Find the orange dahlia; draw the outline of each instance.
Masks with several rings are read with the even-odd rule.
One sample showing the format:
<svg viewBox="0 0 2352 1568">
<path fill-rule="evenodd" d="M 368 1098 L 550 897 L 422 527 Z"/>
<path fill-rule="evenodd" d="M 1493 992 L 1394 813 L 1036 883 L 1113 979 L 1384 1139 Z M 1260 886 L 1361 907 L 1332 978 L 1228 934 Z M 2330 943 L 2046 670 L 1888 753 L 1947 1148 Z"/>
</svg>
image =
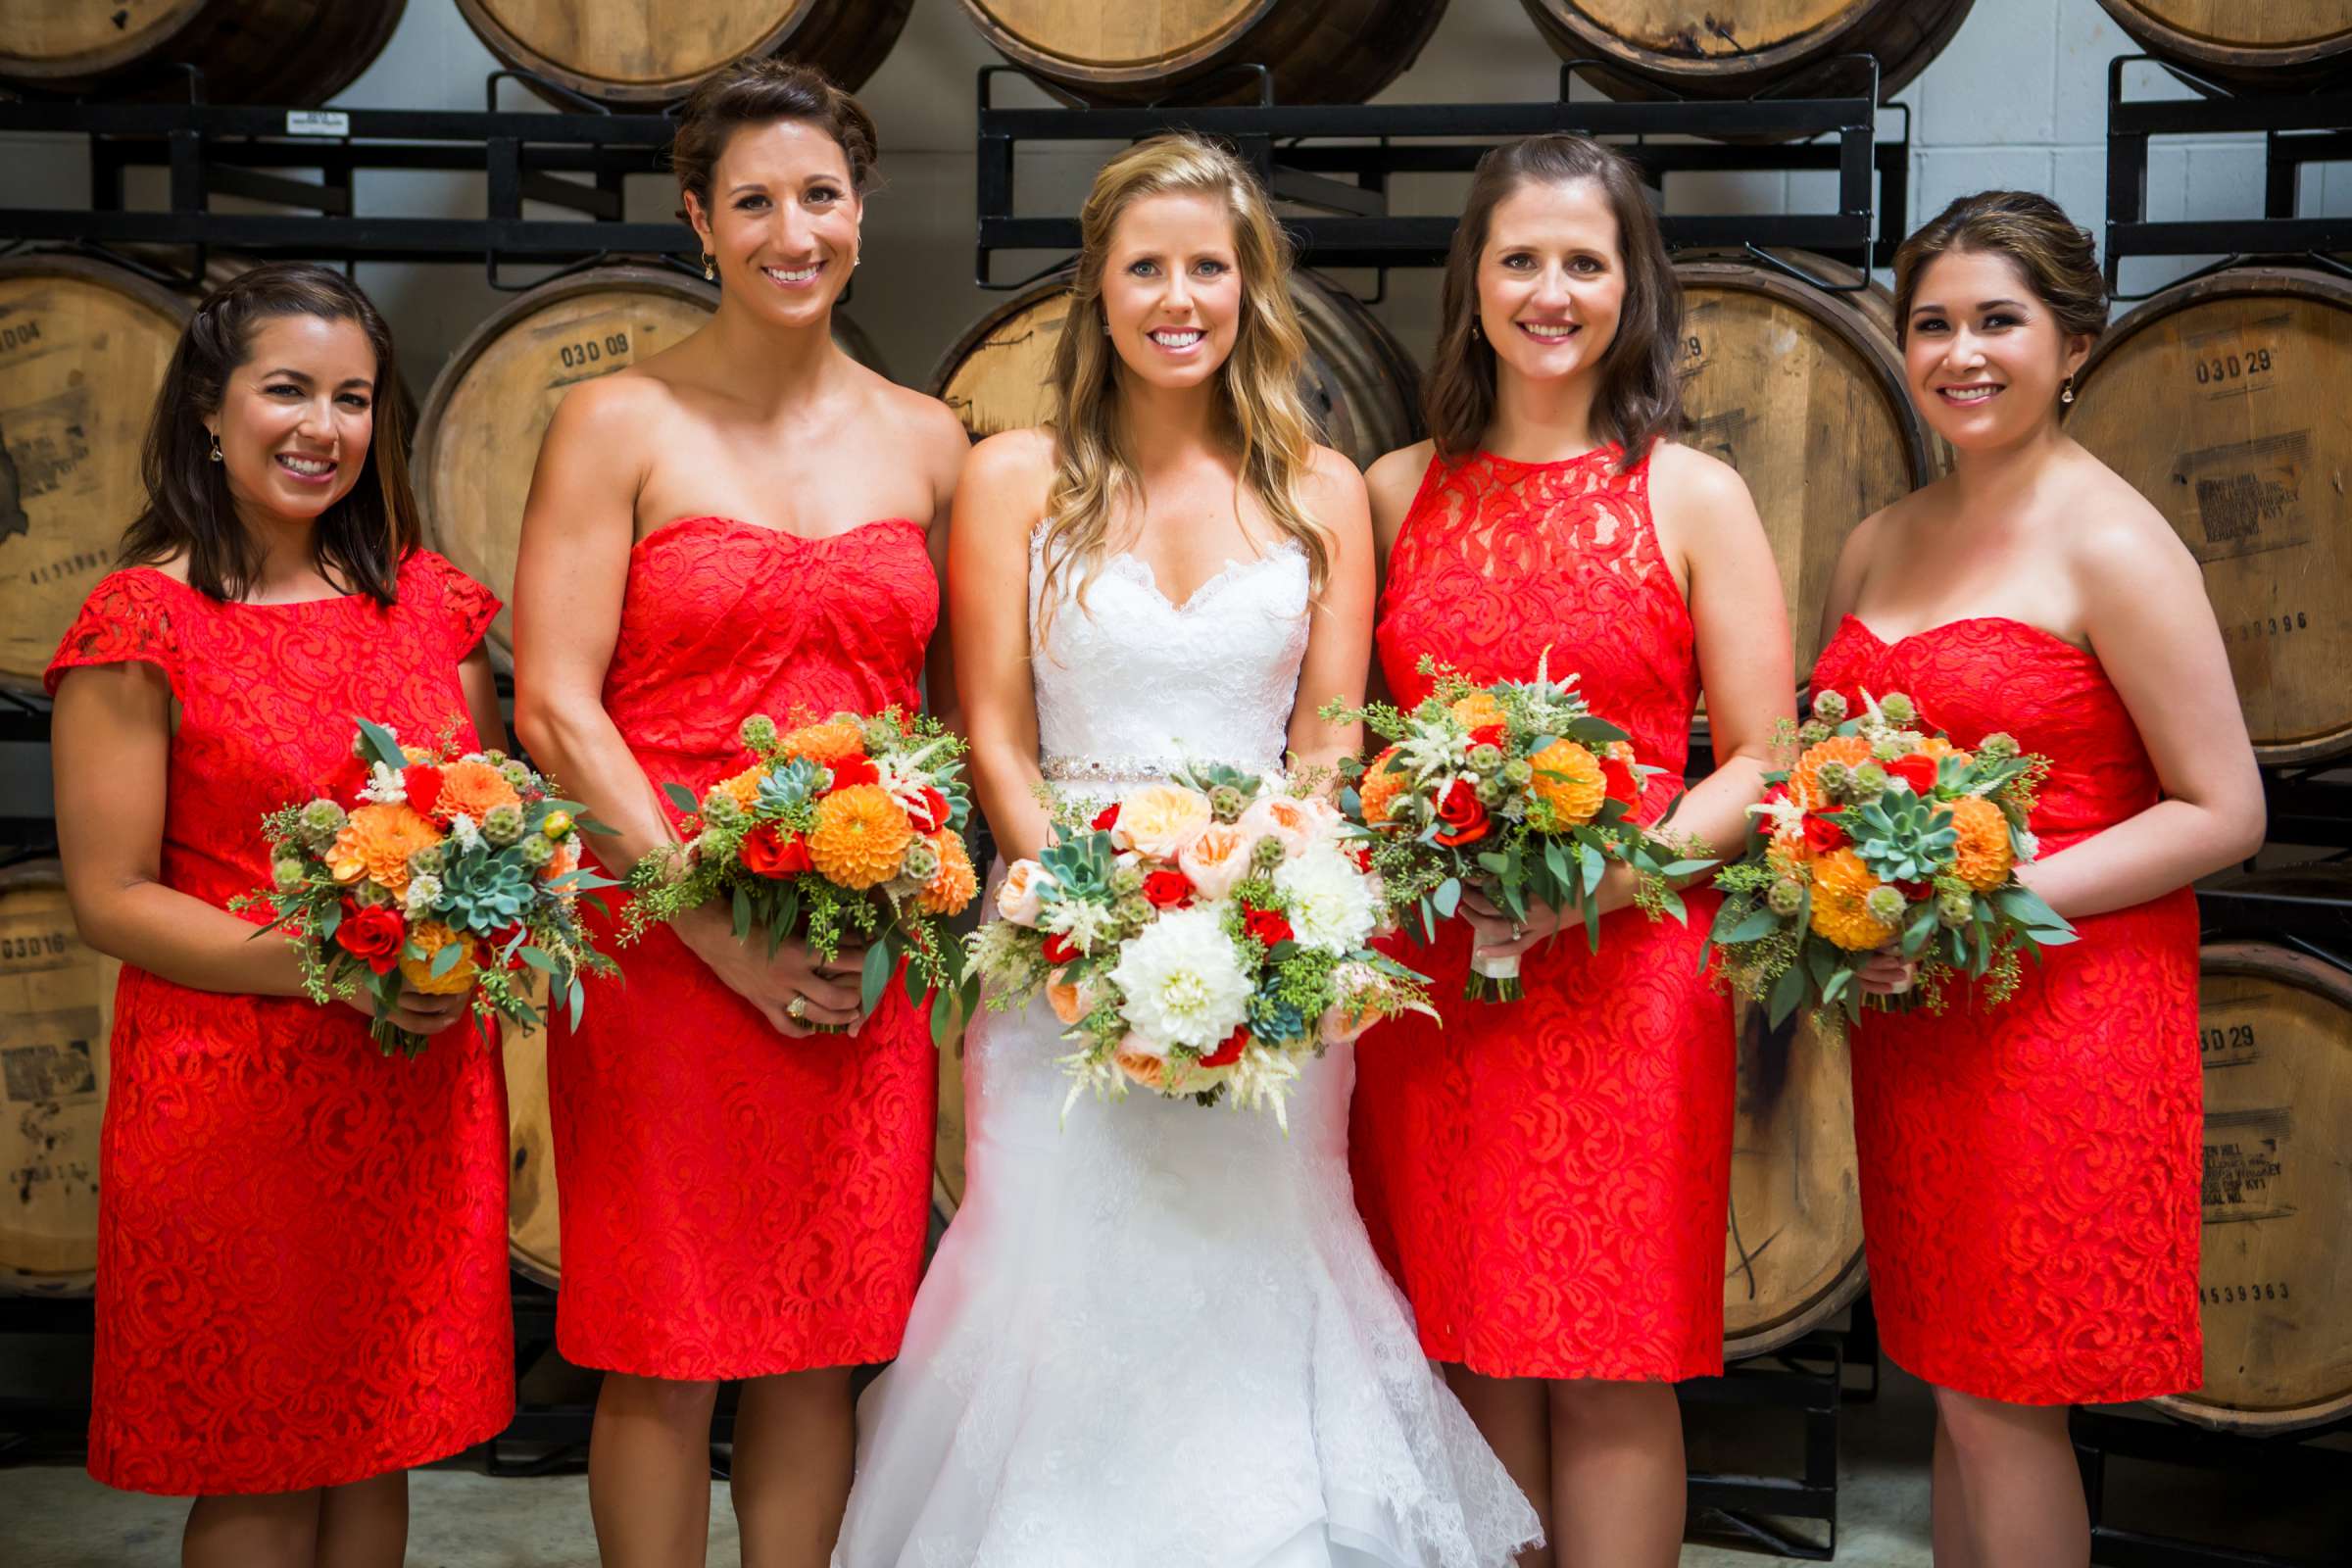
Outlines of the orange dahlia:
<svg viewBox="0 0 2352 1568">
<path fill-rule="evenodd" d="M 727 795 L 748 813 L 756 804 L 759 789 L 766 774 L 764 763 L 756 763 L 742 771 L 719 781 L 713 788 Z"/>
<path fill-rule="evenodd" d="M 1958 838 L 1954 858 L 1954 872 L 1981 894 L 2000 887 L 2009 877 L 2014 861 L 2007 821 L 2000 808 L 1982 797 L 1968 796 L 1950 803 Z"/>
<path fill-rule="evenodd" d="M 977 891 L 976 875 L 961 837 L 952 831 L 943 829 L 928 836 L 939 857 L 940 868 L 918 895 L 917 906 L 925 913 L 954 915 L 960 912 L 969 903 Z"/>
<path fill-rule="evenodd" d="M 400 967 L 404 977 L 419 991 L 432 995 L 459 995 L 473 988 L 478 973 L 477 953 L 471 940 L 439 921 L 425 921 L 415 925 L 410 932 L 410 940 L 424 951 L 423 957 L 402 957 Z M 431 959 L 442 949 L 457 943 L 466 944 L 468 954 L 446 972 L 437 977 L 431 971 Z"/>
<path fill-rule="evenodd" d="M 1390 765 L 1396 756 L 1397 749 L 1392 746 L 1381 753 L 1368 764 L 1358 784 L 1358 793 L 1364 822 L 1374 827 L 1386 825 L 1395 797 L 1404 791 L 1409 781 L 1407 773 L 1401 769 L 1392 770 Z"/>
<path fill-rule="evenodd" d="M 520 806 L 520 796 L 496 768 L 486 763 L 458 761 L 441 768 L 441 790 L 434 804 L 435 814 L 447 820 L 463 813 L 478 824 L 489 810 L 500 806 Z"/>
<path fill-rule="evenodd" d="M 905 811 L 880 785 L 864 784 L 834 791 L 817 803 L 815 827 L 806 836 L 813 869 L 841 886 L 860 890 L 875 886 L 895 876 L 913 834 Z"/>
<path fill-rule="evenodd" d="M 1819 786 L 1818 773 L 1823 763 L 1834 760 L 1843 763 L 1851 769 L 1871 760 L 1871 743 L 1860 735 L 1829 738 L 1807 749 L 1799 758 L 1791 770 L 1788 786 L 1791 799 L 1809 810 L 1828 808 L 1833 804 Z"/>
<path fill-rule="evenodd" d="M 431 821 L 404 803 L 390 804 L 368 803 L 352 810 L 325 858 L 331 872 L 338 883 L 351 884 L 365 877 L 393 892 L 405 891 L 410 879 L 408 859 L 416 850 L 440 844 L 442 836 Z"/>
<path fill-rule="evenodd" d="M 828 767 L 842 760 L 865 756 L 862 733 L 857 724 L 839 720 L 826 720 L 793 729 L 779 738 L 777 751 L 786 758 L 805 758 L 814 763 Z"/>
<path fill-rule="evenodd" d="M 1506 722 L 1506 716 L 1497 699 L 1490 691 L 1480 690 L 1456 701 L 1449 708 L 1450 714 L 1467 728 L 1474 729 L 1486 725 Z"/>
<path fill-rule="evenodd" d="M 1896 929 L 1869 914 L 1864 902 L 1881 884 L 1853 849 L 1841 849 L 1813 859 L 1811 866 L 1813 884 L 1810 910 L 1811 929 L 1842 949 L 1852 952 L 1868 952 L 1892 940 Z"/>
<path fill-rule="evenodd" d="M 1549 804 L 1561 823 L 1575 826 L 1591 821 L 1599 811 L 1605 799 L 1605 778 L 1597 758 L 1580 743 L 1558 738 L 1527 760 L 1536 771 L 1528 787 L 1533 798 Z M 1546 774 L 1563 774 L 1567 777 L 1550 777 Z"/>
</svg>

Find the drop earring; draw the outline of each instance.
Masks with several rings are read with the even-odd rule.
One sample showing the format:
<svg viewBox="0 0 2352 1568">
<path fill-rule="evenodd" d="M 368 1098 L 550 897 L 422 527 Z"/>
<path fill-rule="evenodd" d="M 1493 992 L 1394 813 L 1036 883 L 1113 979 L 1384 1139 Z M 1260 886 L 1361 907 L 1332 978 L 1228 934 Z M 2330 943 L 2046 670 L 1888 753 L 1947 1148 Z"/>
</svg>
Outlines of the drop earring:
<svg viewBox="0 0 2352 1568">
<path fill-rule="evenodd" d="M 2071 405 L 2076 401 L 2075 378 L 2071 374 L 2067 379 L 2062 390 L 2060 401 L 2062 405 Z"/>
<path fill-rule="evenodd" d="M 220 464 L 223 460 L 223 454 L 218 434 L 212 434 L 209 456 L 211 462 Z"/>
<path fill-rule="evenodd" d="M 706 250 L 703 254 L 703 275 L 706 280 L 715 280 L 714 257 Z"/>
<path fill-rule="evenodd" d="M 1483 334 L 1478 320 L 1474 318 L 1469 326 L 1469 336 L 1474 341 L 1482 340 Z"/>
</svg>

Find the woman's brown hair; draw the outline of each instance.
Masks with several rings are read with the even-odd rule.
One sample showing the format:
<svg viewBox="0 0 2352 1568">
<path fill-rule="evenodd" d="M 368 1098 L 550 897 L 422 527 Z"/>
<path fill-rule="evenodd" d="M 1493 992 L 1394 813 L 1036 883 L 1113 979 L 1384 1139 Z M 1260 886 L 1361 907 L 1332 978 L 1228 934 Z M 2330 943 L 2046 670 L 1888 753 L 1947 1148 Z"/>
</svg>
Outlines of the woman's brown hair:
<svg viewBox="0 0 2352 1568">
<path fill-rule="evenodd" d="M 142 473 L 148 497 L 145 509 L 124 534 L 121 558 L 125 564 L 153 564 L 184 557 L 189 585 L 216 600 L 239 600 L 254 586 L 264 564 L 263 548 L 238 519 L 223 465 L 212 460 L 212 439 L 202 419 L 222 407 L 230 376 L 249 360 L 254 332 L 268 318 L 304 315 L 358 323 L 375 355 L 371 436 L 365 464 L 351 491 L 318 516 L 313 535 L 313 558 L 324 575 L 386 606 L 395 602 L 399 564 L 421 541 L 420 517 L 407 467 L 408 433 L 391 330 L 369 298 L 343 274 L 310 263 L 275 263 L 252 268 L 203 300 L 173 349 L 151 415 L 143 449 Z"/>
<path fill-rule="evenodd" d="M 1494 414 L 1496 390 L 1495 354 L 1474 330 L 1478 316 L 1478 273 L 1497 204 L 1527 183 L 1597 182 L 1615 218 L 1627 290 L 1615 336 L 1602 356 L 1592 416 L 1596 432 L 1620 444 L 1624 467 L 1641 462 L 1656 440 L 1680 433 L 1683 422 L 1677 357 L 1682 310 L 1682 292 L 1637 168 L 1617 151 L 1584 136 L 1551 133 L 1503 144 L 1482 157 L 1450 247 L 1444 276 L 1440 337 L 1424 396 L 1425 416 L 1441 459 L 1457 464 L 1480 448 Z"/>
<path fill-rule="evenodd" d="M 682 105 L 669 158 L 682 195 L 691 195 L 707 216 L 711 208 L 711 182 L 715 166 L 734 133 L 745 127 L 788 120 L 805 122 L 822 130 L 842 148 L 854 189 L 862 197 L 873 190 L 878 163 L 878 140 L 874 121 L 858 100 L 812 68 L 768 56 L 737 61 L 702 80 Z"/>
<path fill-rule="evenodd" d="M 2064 333 L 2098 338 L 2107 324 L 2109 297 L 2091 232 L 2075 224 L 2055 202 L 2040 194 L 2012 190 L 1991 190 L 1958 198 L 1903 241 L 1894 259 L 1897 342 L 1906 340 L 1916 292 L 1927 266 L 1939 256 L 1959 252 L 1998 255 L 2010 261 L 2038 299 L 2051 310 Z"/>
</svg>

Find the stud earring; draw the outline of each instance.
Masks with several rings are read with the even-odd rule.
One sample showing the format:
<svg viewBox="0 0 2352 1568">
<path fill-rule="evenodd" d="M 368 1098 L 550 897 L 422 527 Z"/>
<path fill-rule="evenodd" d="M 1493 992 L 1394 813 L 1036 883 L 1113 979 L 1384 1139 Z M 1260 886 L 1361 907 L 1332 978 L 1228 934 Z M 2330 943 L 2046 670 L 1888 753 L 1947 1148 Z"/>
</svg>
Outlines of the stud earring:
<svg viewBox="0 0 2352 1568">
<path fill-rule="evenodd" d="M 703 274 L 706 280 L 715 280 L 714 256 L 706 251 L 703 255 Z"/>
<path fill-rule="evenodd" d="M 2071 374 L 2067 379 L 2062 391 L 2060 401 L 2064 405 L 2071 405 L 2076 401 L 2075 378 Z"/>
<path fill-rule="evenodd" d="M 1474 318 L 1469 327 L 1469 334 L 1472 340 L 1480 340 L 1483 335 L 1478 319 Z"/>
<path fill-rule="evenodd" d="M 209 456 L 211 462 L 220 463 L 223 461 L 223 453 L 217 433 L 212 436 Z"/>
</svg>

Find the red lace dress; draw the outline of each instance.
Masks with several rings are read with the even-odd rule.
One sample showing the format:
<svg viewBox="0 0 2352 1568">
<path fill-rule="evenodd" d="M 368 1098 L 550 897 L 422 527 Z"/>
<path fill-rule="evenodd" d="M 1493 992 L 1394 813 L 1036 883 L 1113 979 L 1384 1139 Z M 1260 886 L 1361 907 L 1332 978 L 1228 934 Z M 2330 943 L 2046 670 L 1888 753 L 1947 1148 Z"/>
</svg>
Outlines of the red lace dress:
<svg viewBox="0 0 2352 1568">
<path fill-rule="evenodd" d="M 2080 939 L 2026 964 L 2023 986 L 2008 1002 L 1983 1007 L 1966 992 L 1942 1015 L 1866 1013 L 1852 1040 L 1853 1092 L 1868 1268 L 1886 1352 L 1911 1373 L 1959 1392 L 2020 1403 L 2109 1402 L 2191 1390 L 2203 1380 L 2198 1298 L 2202 1084 L 2197 1039 L 2198 929 L 2193 894 L 2185 888 L 2138 906 L 2074 921 Z M 1814 689 L 1907 693 L 1928 722 L 1968 748 L 1999 729 L 2054 762 L 2032 822 L 2044 858 L 2144 809 L 2159 798 L 2158 779 L 2132 721 L 2095 656 L 2019 620 L 1982 616 L 1935 627 L 1889 646 L 1849 615 L 1818 659 Z"/>
<path fill-rule="evenodd" d="M 926 1023 L 898 985 L 859 1033 L 784 1037 L 662 927 L 621 954 L 622 978 L 592 981 L 582 1028 L 551 1030 L 548 1064 L 563 1243 L 558 1348 L 578 1365 L 675 1379 L 736 1378 L 890 1359 L 896 1352 L 917 1283 L 927 1227 L 936 1062 Z M 892 518 L 814 540 L 728 518 L 691 517 L 664 524 L 635 546 L 604 705 L 657 792 L 673 781 L 697 793 L 748 760 L 735 735 L 742 717 L 917 706 L 916 680 L 937 616 L 938 587 L 919 523 Z"/>
<path fill-rule="evenodd" d="M 514 1392 L 506 1236 L 507 1111 L 498 1055 L 468 1027 L 445 1032 L 416 1060 L 381 1054 L 359 1012 L 292 998 L 200 992 L 125 965 L 120 977 L 104 1126 L 90 1474 L 108 1485 L 165 1494 L 272 1493 L 345 1484 L 445 1456 L 495 1436 L 511 1418 Z M 165 885 L 219 907 L 270 880 L 260 817 L 310 795 L 346 758 L 359 714 L 423 741 L 454 725 L 461 744 L 476 744 L 457 672 L 498 610 L 496 599 L 435 555 L 417 551 L 401 567 L 393 609 L 360 596 L 279 606 L 220 603 L 148 567 L 117 571 L 97 583 L 46 672 L 51 691 L 74 667 L 140 661 L 163 670 L 181 714 L 170 747 L 161 872 Z"/>
<path fill-rule="evenodd" d="M 1688 926 L 1624 909 L 1605 918 L 1596 956 L 1577 931 L 1527 953 L 1523 1001 L 1506 1005 L 1461 1000 L 1471 939 L 1464 922 L 1446 922 L 1435 949 L 1407 946 L 1398 955 L 1433 977 L 1444 1027 L 1408 1016 L 1370 1032 L 1359 1044 L 1351 1161 L 1366 1226 L 1413 1304 L 1426 1352 L 1489 1375 L 1668 1381 L 1720 1371 L 1735 1062 L 1730 1005 L 1696 962 L 1716 900 L 1693 889 Z M 1679 790 L 1699 685 L 1691 621 L 1649 524 L 1647 460 L 1621 473 L 1613 445 L 1559 464 L 1529 465 L 1481 454 L 1453 469 L 1433 462 L 1394 547 L 1376 633 L 1383 673 L 1400 705 L 1418 703 L 1432 684 L 1415 666 L 1426 654 L 1479 681 L 1531 677 L 1547 647 L 1552 673 L 1577 672 L 1593 710 L 1629 731 L 1641 761 L 1666 769 L 1650 782 L 1642 810 L 1653 820 Z"/>
</svg>

